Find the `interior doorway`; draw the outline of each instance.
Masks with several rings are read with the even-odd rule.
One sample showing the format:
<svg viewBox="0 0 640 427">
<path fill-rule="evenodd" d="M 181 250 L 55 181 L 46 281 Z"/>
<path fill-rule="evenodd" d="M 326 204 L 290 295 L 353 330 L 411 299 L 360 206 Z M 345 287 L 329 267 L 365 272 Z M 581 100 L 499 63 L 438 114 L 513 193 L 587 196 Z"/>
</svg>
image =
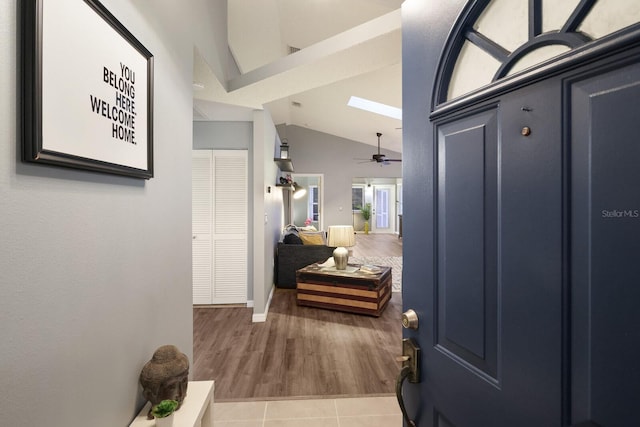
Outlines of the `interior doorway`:
<svg viewBox="0 0 640 427">
<path fill-rule="evenodd" d="M 293 181 L 305 190 L 299 197 L 297 191 L 292 194 L 290 206 L 291 211 L 290 214 L 291 222 L 297 226 L 313 226 L 318 230 L 322 230 L 324 226 L 323 221 L 323 174 L 292 174 Z"/>
<path fill-rule="evenodd" d="M 354 178 L 352 182 L 352 199 L 353 225 L 356 232 L 365 232 L 365 222 L 368 222 L 368 230 L 372 233 L 399 233 L 399 219 L 398 215 L 401 215 L 402 209 L 401 202 L 402 178 L 385 178 L 366 177 L 362 178 Z M 365 220 L 366 215 L 363 211 L 362 207 L 370 207 L 370 218 Z"/>
<path fill-rule="evenodd" d="M 395 196 L 396 190 L 395 185 L 373 185 L 372 233 L 393 233 L 397 231 L 395 226 L 396 222 L 396 209 Z"/>
</svg>

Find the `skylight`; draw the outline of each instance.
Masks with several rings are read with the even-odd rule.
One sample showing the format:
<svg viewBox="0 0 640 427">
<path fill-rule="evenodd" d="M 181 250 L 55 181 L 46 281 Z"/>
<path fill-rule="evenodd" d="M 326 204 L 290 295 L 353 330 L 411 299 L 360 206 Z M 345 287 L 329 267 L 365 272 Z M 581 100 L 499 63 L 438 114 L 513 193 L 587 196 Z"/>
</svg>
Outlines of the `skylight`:
<svg viewBox="0 0 640 427">
<path fill-rule="evenodd" d="M 361 98 L 352 95 L 347 105 L 349 106 L 382 115 L 399 120 L 402 120 L 402 109 L 362 98 Z"/>
</svg>

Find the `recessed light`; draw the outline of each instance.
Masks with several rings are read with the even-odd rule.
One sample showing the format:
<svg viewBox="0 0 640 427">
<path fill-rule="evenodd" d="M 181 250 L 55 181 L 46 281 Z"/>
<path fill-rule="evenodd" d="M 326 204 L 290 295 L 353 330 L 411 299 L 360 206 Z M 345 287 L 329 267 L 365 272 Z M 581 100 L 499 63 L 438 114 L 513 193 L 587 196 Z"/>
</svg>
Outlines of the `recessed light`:
<svg viewBox="0 0 640 427">
<path fill-rule="evenodd" d="M 347 105 L 349 106 L 360 109 L 392 118 L 399 120 L 402 120 L 402 109 L 362 98 L 361 98 L 352 95 Z"/>
</svg>

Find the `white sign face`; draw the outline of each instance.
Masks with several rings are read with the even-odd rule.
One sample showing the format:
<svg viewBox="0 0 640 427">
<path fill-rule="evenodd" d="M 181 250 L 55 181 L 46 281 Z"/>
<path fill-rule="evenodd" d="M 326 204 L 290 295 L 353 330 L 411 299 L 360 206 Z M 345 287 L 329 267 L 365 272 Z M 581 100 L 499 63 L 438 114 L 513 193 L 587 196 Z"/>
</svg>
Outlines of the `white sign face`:
<svg viewBox="0 0 640 427">
<path fill-rule="evenodd" d="M 100 169 L 100 163 L 108 163 L 119 167 L 140 169 L 152 177 L 152 166 L 149 154 L 152 150 L 149 111 L 149 85 L 150 75 L 148 66 L 151 55 L 146 56 L 116 30 L 84 0 L 66 0 L 42 1 L 42 37 L 41 42 L 42 90 L 41 95 L 42 115 L 41 150 L 87 160 L 95 166 L 88 169 Z"/>
</svg>

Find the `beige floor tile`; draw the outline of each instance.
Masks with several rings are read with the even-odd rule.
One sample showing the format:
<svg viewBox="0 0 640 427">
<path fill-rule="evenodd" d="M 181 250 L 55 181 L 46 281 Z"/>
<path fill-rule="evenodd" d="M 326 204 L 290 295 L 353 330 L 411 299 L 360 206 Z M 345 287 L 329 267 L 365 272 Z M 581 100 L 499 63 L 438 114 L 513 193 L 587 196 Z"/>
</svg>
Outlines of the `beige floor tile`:
<svg viewBox="0 0 640 427">
<path fill-rule="evenodd" d="M 339 417 L 339 423 L 340 427 L 402 427 L 402 415 L 382 415 L 380 416 L 365 416 L 343 417 Z"/>
<path fill-rule="evenodd" d="M 244 420 L 240 421 L 215 421 L 215 427 L 263 427 L 263 420 Z"/>
<path fill-rule="evenodd" d="M 267 402 L 263 401 L 258 402 L 236 402 L 214 403 L 214 421 L 228 421 L 251 420 L 258 420 L 262 421 L 264 418 Z"/>
<path fill-rule="evenodd" d="M 340 427 L 337 418 L 308 418 L 302 419 L 286 419 L 270 420 L 266 420 L 263 427 Z"/>
<path fill-rule="evenodd" d="M 336 399 L 336 404 L 338 416 L 361 416 L 384 415 L 392 415 L 401 414 L 397 401 L 396 396 L 385 396 L 383 397 L 352 398 Z"/>
<path fill-rule="evenodd" d="M 315 399 L 313 400 L 272 401 L 267 402 L 266 416 L 265 420 L 281 419 L 304 418 L 320 418 L 337 417 L 335 402 L 333 399 Z"/>
</svg>

